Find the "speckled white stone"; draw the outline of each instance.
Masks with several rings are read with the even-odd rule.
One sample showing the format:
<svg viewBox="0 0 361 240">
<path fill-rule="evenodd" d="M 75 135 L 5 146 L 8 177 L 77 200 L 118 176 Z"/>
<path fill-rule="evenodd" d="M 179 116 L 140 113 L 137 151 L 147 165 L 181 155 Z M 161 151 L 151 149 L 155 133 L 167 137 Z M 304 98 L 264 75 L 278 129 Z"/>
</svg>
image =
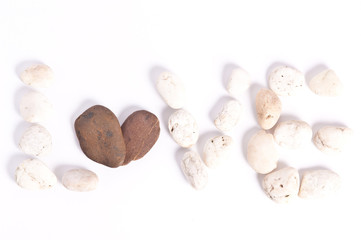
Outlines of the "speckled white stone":
<svg viewBox="0 0 361 240">
<path fill-rule="evenodd" d="M 52 139 L 51 135 L 48 130 L 44 127 L 38 124 L 33 124 L 33 125 L 26 129 L 20 140 L 19 144 L 19 148 L 25 153 L 37 157 L 42 157 L 47 155 L 51 152 L 52 148 Z"/>
<path fill-rule="evenodd" d="M 185 176 L 190 183 L 194 188 L 198 190 L 204 188 L 206 185 L 208 181 L 208 174 L 207 169 L 200 157 L 199 154 L 193 151 L 189 151 L 184 154 L 184 155 L 181 161 L 181 168 Z"/>
<path fill-rule="evenodd" d="M 156 83 L 156 86 L 159 93 L 162 97 L 165 102 L 172 108 L 174 109 L 178 109 L 182 108 L 185 104 L 186 100 L 186 96 L 184 84 L 183 83 L 178 77 L 171 73 L 167 72 L 162 72 L 164 73 L 161 73 Z"/>
<path fill-rule="evenodd" d="M 299 71 L 291 67 L 285 66 L 281 66 L 276 68 L 271 72 L 271 73 L 269 77 L 269 83 L 270 87 L 277 95 L 282 96 L 292 96 L 296 95 L 304 88 L 305 82 L 305 78 L 303 74 Z"/>
<path fill-rule="evenodd" d="M 233 140 L 230 136 L 224 135 L 220 136 L 218 136 L 207 140 L 203 149 L 203 159 L 206 165 L 211 168 L 215 168 L 221 164 L 224 161 L 228 159 L 232 151 L 234 144 Z"/>
<path fill-rule="evenodd" d="M 35 91 L 31 91 L 31 92 L 26 93 L 22 98 L 20 102 L 20 113 L 24 120 L 33 123 L 43 122 L 49 119 L 53 114 L 53 107 L 51 103 L 49 101 L 47 97 L 40 93 Z"/>
<path fill-rule="evenodd" d="M 83 192 L 95 190 L 98 184 L 98 179 L 97 175 L 93 172 L 89 170 L 83 169 L 72 169 L 65 172 L 65 173 L 62 178 L 62 182 L 65 187 L 70 190 L 73 191 Z"/>
<path fill-rule="evenodd" d="M 243 110 L 243 108 L 241 104 L 236 100 L 229 100 L 223 107 L 220 113 L 219 113 L 214 121 L 215 126 L 222 132 L 226 132 L 230 131 L 235 128 L 239 121 L 241 117 Z"/>
<path fill-rule="evenodd" d="M 316 147 L 321 151 L 327 154 L 335 154 L 343 152 L 344 150 L 351 141 L 353 137 L 353 132 L 350 128 L 337 126 L 325 126 L 318 130 L 314 136 L 313 141 Z"/>
<path fill-rule="evenodd" d="M 249 73 L 244 70 L 240 68 L 237 68 L 233 70 L 228 81 L 227 86 L 227 90 L 231 96 L 236 97 L 238 97 L 250 87 L 251 79 Z"/>
<path fill-rule="evenodd" d="M 307 143 L 311 142 L 312 136 L 312 130 L 311 128 L 306 122 L 297 120 L 291 120 L 287 121 L 279 122 L 274 131 L 274 136 L 277 143 L 282 147 L 289 149 L 296 149 L 304 147 Z"/>
<path fill-rule="evenodd" d="M 282 108 L 282 104 L 280 100 L 276 94 L 272 91 L 264 88 L 259 91 L 256 96 L 256 106 L 257 120 L 260 127 L 267 130 L 272 128 L 277 122 L 281 114 Z"/>
<path fill-rule="evenodd" d="M 321 72 L 314 77 L 310 80 L 309 85 L 310 89 L 315 93 L 321 96 L 337 96 L 342 94 L 344 88 L 342 83 L 336 74 L 333 70 L 328 69 Z"/>
<path fill-rule="evenodd" d="M 54 80 L 54 74 L 51 68 L 48 66 L 44 64 L 35 64 L 29 67 L 21 73 L 20 78 L 26 85 L 37 88 L 47 88 L 51 86 L 53 84 Z"/>
</svg>

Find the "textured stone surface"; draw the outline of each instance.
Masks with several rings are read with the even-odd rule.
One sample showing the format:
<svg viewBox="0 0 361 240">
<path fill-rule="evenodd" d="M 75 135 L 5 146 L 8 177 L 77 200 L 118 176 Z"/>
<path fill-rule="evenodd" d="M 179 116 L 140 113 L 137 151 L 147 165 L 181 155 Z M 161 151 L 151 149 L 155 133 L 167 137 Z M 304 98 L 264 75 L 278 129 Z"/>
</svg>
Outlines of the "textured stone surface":
<svg viewBox="0 0 361 240">
<path fill-rule="evenodd" d="M 171 108 L 176 109 L 182 108 L 185 104 L 186 99 L 185 88 L 182 82 L 178 77 L 171 73 L 167 72 L 162 72 L 164 73 L 161 73 L 156 83 L 156 86 L 159 93 L 162 97 L 163 99 Z"/>
<path fill-rule="evenodd" d="M 53 84 L 54 80 L 54 74 L 51 68 L 48 66 L 44 64 L 34 64 L 26 69 L 21 73 L 20 78 L 26 85 L 37 88 L 45 88 L 49 87 Z"/>
<path fill-rule="evenodd" d="M 291 67 L 285 66 L 281 66 L 276 68 L 271 72 L 271 73 L 269 77 L 269 83 L 270 87 L 277 95 L 282 96 L 292 96 L 296 95 L 304 88 L 305 82 L 305 78 L 303 74 L 299 71 Z"/>
<path fill-rule="evenodd" d="M 281 114 L 282 106 L 282 104 L 280 100 L 276 94 L 272 91 L 264 88 L 260 90 L 257 94 L 256 99 L 256 106 L 257 120 L 261 128 L 265 129 L 267 130 L 272 128 L 277 122 Z"/>
<path fill-rule="evenodd" d="M 62 180 L 63 185 L 68 189 L 72 191 L 76 191 L 83 192 L 95 190 L 98 184 L 98 179 L 97 175 L 93 172 L 89 170 L 83 169 L 71 169 L 64 173 Z"/>
<path fill-rule="evenodd" d="M 229 157 L 231 152 L 234 145 L 233 139 L 230 136 L 224 135 L 220 136 L 218 136 L 207 140 L 203 149 L 203 159 L 205 163 L 208 167 L 213 168 L 217 167 L 219 165 Z"/>
<path fill-rule="evenodd" d="M 274 136 L 277 143 L 281 146 L 290 149 L 295 149 L 300 148 L 304 146 L 308 143 L 311 142 L 312 136 L 312 130 L 311 128 L 306 122 L 297 120 L 289 120 L 287 121 L 279 122 L 274 131 Z"/>
<path fill-rule="evenodd" d="M 52 138 L 48 130 L 44 127 L 38 124 L 34 124 L 25 130 L 25 131 L 21 138 L 19 143 L 19 147 L 24 153 L 38 157 L 42 157 L 47 155 L 51 152 L 52 148 Z"/>
<path fill-rule="evenodd" d="M 191 151 L 187 151 L 184 155 L 181 162 L 181 168 L 183 172 L 187 179 L 190 183 L 196 190 L 201 189 L 205 187 L 208 181 L 208 174 L 207 169 L 197 152 Z"/>
<path fill-rule="evenodd" d="M 52 105 L 49 101 L 47 97 L 40 93 L 35 91 L 30 91 L 23 96 L 20 101 L 20 113 L 24 120 L 33 123 L 43 122 L 49 119 L 53 114 L 53 107 Z"/>
<path fill-rule="evenodd" d="M 249 73 L 244 70 L 240 68 L 237 68 L 233 70 L 228 81 L 227 86 L 227 90 L 231 96 L 236 97 L 238 97 L 250 87 L 251 79 Z"/>
<path fill-rule="evenodd" d="M 321 151 L 327 154 L 336 154 L 342 152 L 345 148 L 351 141 L 353 136 L 353 132 L 350 128 L 338 126 L 325 126 L 318 130 L 313 138 L 313 141 L 316 147 Z"/>
<path fill-rule="evenodd" d="M 223 107 L 220 113 L 219 113 L 214 121 L 215 126 L 221 131 L 226 132 L 230 131 L 235 128 L 239 121 L 241 117 L 243 109 L 241 104 L 236 100 L 229 100 Z"/>
<path fill-rule="evenodd" d="M 314 77 L 310 80 L 309 85 L 310 89 L 315 93 L 321 96 L 337 96 L 342 94 L 343 90 L 343 85 L 342 83 L 336 74 L 333 70 L 328 69 L 326 70 L 321 72 Z"/>
</svg>

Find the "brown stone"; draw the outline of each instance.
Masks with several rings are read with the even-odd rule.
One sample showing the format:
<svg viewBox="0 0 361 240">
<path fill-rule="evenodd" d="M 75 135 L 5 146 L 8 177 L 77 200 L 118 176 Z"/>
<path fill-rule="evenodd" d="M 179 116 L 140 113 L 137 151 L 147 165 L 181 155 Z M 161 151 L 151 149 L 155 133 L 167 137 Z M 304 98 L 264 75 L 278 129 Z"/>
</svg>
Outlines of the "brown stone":
<svg viewBox="0 0 361 240">
<path fill-rule="evenodd" d="M 149 112 L 144 110 L 140 110 L 133 113 L 126 119 L 121 128 L 122 128 L 123 135 L 126 146 L 127 151 L 123 166 L 133 160 L 137 160 L 141 158 L 151 149 L 158 139 L 160 131 L 159 121 L 157 117 L 153 114 Z"/>
<path fill-rule="evenodd" d="M 82 150 L 87 157 L 96 162 L 113 168 L 123 165 L 124 159 L 126 154 L 126 150 L 122 131 L 118 120 L 114 113 L 104 106 L 96 105 L 88 109 L 77 118 L 75 122 L 75 130 Z"/>
</svg>

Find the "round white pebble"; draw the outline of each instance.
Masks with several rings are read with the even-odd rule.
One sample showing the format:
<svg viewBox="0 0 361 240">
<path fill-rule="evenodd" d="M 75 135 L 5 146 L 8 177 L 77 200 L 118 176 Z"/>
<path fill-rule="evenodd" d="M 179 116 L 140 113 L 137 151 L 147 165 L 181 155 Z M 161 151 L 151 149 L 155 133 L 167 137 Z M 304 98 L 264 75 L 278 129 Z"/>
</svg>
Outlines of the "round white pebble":
<svg viewBox="0 0 361 240">
<path fill-rule="evenodd" d="M 309 142 L 311 141 L 312 137 L 312 130 L 311 128 L 306 122 L 297 120 L 288 120 L 290 121 L 285 121 L 278 123 L 278 124 L 274 131 L 274 136 L 277 143 L 282 147 L 289 149 L 295 149 L 300 148 L 304 146 Z"/>
<path fill-rule="evenodd" d="M 215 126 L 221 131 L 226 132 L 227 132 L 235 128 L 239 121 L 241 117 L 243 110 L 242 105 L 236 100 L 229 100 L 223 107 L 220 113 L 219 113 L 214 121 Z"/>
<path fill-rule="evenodd" d="M 313 136 L 313 141 L 316 147 L 321 151 L 327 154 L 334 154 L 341 153 L 345 148 L 351 141 L 353 136 L 353 131 L 349 128 L 345 127 L 329 126 L 325 126 L 317 131 L 314 137 Z"/>
<path fill-rule="evenodd" d="M 337 96 L 342 94 L 343 90 L 343 85 L 342 83 L 336 74 L 333 70 L 328 69 L 318 74 L 310 80 L 309 85 L 310 89 L 315 93 L 321 96 Z"/>
<path fill-rule="evenodd" d="M 303 74 L 299 71 L 291 67 L 285 66 L 281 66 L 276 68 L 271 72 L 271 73 L 269 77 L 269 83 L 270 87 L 277 95 L 282 96 L 293 96 L 298 94 L 303 88 L 305 84 L 305 78 Z"/>
<path fill-rule="evenodd" d="M 185 88 L 182 81 L 179 80 L 179 78 L 171 73 L 167 72 L 163 72 L 159 77 L 156 83 L 156 86 L 159 93 L 163 99 L 170 107 L 174 109 L 178 109 L 182 108 L 185 104 L 186 100 L 186 97 Z"/>
<path fill-rule="evenodd" d="M 211 168 L 214 168 L 221 164 L 224 161 L 228 159 L 232 150 L 234 143 L 233 145 L 233 140 L 230 136 L 224 135 L 220 136 L 219 136 L 209 139 L 206 143 L 203 150 L 203 159 L 206 165 Z"/>
<path fill-rule="evenodd" d="M 251 79 L 249 73 L 244 70 L 240 68 L 237 68 L 233 70 L 227 84 L 227 90 L 231 96 L 236 97 L 240 96 L 243 92 L 244 92 L 250 87 Z"/>
<path fill-rule="evenodd" d="M 31 92 L 26 93 L 22 98 L 20 102 L 20 113 L 24 120 L 30 122 L 34 123 L 46 121 L 48 119 L 53 115 L 53 107 L 51 103 L 49 101 L 47 97 L 40 93 L 35 91 L 31 91 Z"/>
<path fill-rule="evenodd" d="M 24 153 L 38 157 L 42 157 L 47 155 L 51 152 L 52 146 L 52 138 L 48 130 L 44 127 L 38 124 L 34 124 L 27 129 L 26 130 L 21 138 L 19 143 L 19 147 Z"/>
<path fill-rule="evenodd" d="M 184 155 L 181 162 L 181 168 L 184 174 L 187 179 L 195 189 L 199 190 L 205 187 L 208 181 L 208 174 L 206 166 L 205 166 L 200 157 L 199 154 L 193 151 L 189 151 L 184 154 Z"/>
<path fill-rule="evenodd" d="M 66 172 L 65 173 L 62 178 L 62 182 L 65 187 L 70 190 L 73 191 L 83 192 L 95 190 L 97 186 L 98 182 L 98 178 L 96 174 L 94 172 L 84 169 L 73 169 Z"/>
<path fill-rule="evenodd" d="M 261 128 L 265 129 L 267 130 L 272 128 L 277 122 L 281 114 L 282 106 L 282 104 L 278 96 L 272 91 L 264 88 L 259 91 L 256 96 L 256 104 L 257 120 Z"/>
<path fill-rule="evenodd" d="M 48 66 L 44 64 L 36 64 L 31 66 L 22 72 L 20 76 L 21 80 L 27 85 L 37 88 L 47 88 L 51 86 L 53 84 L 54 80 L 54 74 L 51 68 Z"/>
</svg>

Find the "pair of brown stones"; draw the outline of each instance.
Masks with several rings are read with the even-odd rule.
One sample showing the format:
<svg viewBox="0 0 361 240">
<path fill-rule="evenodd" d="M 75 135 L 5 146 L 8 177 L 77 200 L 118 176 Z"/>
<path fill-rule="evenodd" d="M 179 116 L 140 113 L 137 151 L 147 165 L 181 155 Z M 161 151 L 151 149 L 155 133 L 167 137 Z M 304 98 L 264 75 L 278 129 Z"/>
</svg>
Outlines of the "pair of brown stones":
<svg viewBox="0 0 361 240">
<path fill-rule="evenodd" d="M 96 105 L 88 109 L 77 118 L 75 122 L 75 131 L 82 150 L 87 157 L 96 162 L 113 168 L 128 164 L 129 162 L 142 158 L 153 146 L 159 138 L 160 128 L 158 118 L 153 114 L 144 110 L 137 111 L 131 114 L 120 127 L 119 121 L 112 111 L 105 107 L 100 105 Z"/>
</svg>

